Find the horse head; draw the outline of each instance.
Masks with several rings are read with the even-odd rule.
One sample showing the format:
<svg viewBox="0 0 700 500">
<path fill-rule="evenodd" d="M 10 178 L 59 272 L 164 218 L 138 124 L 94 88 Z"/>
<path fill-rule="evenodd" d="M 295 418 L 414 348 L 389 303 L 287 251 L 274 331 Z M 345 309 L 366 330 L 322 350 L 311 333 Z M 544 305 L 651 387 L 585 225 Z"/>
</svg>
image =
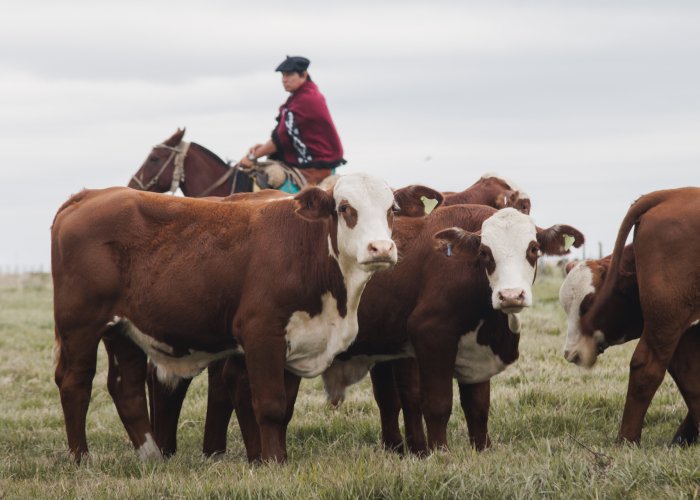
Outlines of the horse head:
<svg viewBox="0 0 700 500">
<path fill-rule="evenodd" d="M 129 187 L 141 190 L 159 192 L 175 192 L 184 178 L 184 160 L 190 144 L 182 140 L 186 129 L 179 129 L 165 141 L 153 147 L 151 151 L 139 169 L 132 177 L 128 185 Z"/>
</svg>

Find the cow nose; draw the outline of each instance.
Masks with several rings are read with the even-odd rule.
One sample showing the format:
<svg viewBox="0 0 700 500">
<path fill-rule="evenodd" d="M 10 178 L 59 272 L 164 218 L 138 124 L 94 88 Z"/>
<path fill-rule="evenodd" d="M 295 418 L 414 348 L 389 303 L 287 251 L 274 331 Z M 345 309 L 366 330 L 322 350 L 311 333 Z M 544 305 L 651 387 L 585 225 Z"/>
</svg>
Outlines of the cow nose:
<svg viewBox="0 0 700 500">
<path fill-rule="evenodd" d="M 521 288 L 515 289 L 503 289 L 498 292 L 497 297 L 502 307 L 511 307 L 524 306 L 525 302 L 525 290 Z"/>
<path fill-rule="evenodd" d="M 382 240 L 372 242 L 367 246 L 368 253 L 371 259 L 383 259 L 392 258 L 395 245 L 393 241 L 389 240 L 381 241 Z"/>
<path fill-rule="evenodd" d="M 569 349 L 565 349 L 564 352 L 564 356 L 567 361 L 574 364 L 578 364 L 581 360 L 580 353 L 578 352 L 574 352 Z"/>
</svg>

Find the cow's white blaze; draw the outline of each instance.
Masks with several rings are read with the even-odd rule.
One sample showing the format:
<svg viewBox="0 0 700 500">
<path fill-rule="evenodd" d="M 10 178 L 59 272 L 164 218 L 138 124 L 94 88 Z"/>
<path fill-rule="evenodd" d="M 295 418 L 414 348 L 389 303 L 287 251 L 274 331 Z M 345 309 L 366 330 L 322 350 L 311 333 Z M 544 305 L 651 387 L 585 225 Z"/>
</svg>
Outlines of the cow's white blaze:
<svg viewBox="0 0 700 500">
<path fill-rule="evenodd" d="M 503 371 L 507 366 L 496 353 L 495 354 L 489 346 L 478 344 L 477 339 L 477 335 L 485 320 L 481 320 L 474 331 L 468 332 L 460 338 L 455 365 L 454 376 L 460 383 L 466 383 L 470 384 L 483 382 L 490 379 L 495 375 Z"/>
<path fill-rule="evenodd" d="M 339 261 L 344 275 L 347 268 L 359 265 L 367 270 L 374 270 L 380 267 L 385 268 L 397 262 L 397 251 L 392 239 L 387 214 L 394 204 L 394 194 L 384 180 L 367 174 L 350 174 L 341 177 L 334 186 L 333 193 L 337 209 L 343 201 L 348 202 L 357 212 L 357 224 L 350 229 L 343 218 L 339 213 L 337 238 L 339 254 Z M 385 251 L 379 257 L 370 253 L 369 248 L 372 244 Z"/>
<path fill-rule="evenodd" d="M 497 212 L 482 223 L 481 242 L 490 248 L 495 262 L 495 271 L 487 276 L 492 290 L 492 305 L 494 309 L 501 309 L 502 305 L 498 294 L 507 291 L 512 294 L 514 290 L 523 293 L 522 307 L 528 307 L 532 305 L 532 292 L 531 288 L 535 275 L 535 268 L 526 258 L 527 251 L 531 242 L 536 240 L 536 226 L 530 217 L 512 208 L 505 208 Z"/>
<path fill-rule="evenodd" d="M 568 361 L 587 366 L 592 366 L 597 357 L 597 342 L 601 341 L 602 333 L 596 332 L 593 338 L 582 335 L 580 324 L 580 307 L 582 302 L 587 295 L 595 292 L 592 271 L 585 262 L 580 262 L 569 272 L 561 286 L 559 294 L 560 303 L 567 315 L 567 332 L 564 349 L 564 355 Z"/>
</svg>

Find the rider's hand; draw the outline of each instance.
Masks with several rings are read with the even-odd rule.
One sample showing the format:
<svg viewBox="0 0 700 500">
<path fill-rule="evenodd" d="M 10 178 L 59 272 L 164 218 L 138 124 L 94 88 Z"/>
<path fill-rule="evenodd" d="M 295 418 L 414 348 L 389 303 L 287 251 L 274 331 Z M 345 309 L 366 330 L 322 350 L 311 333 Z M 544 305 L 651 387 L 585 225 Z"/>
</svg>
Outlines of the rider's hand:
<svg viewBox="0 0 700 500">
<path fill-rule="evenodd" d="M 250 159 L 250 155 L 253 153 L 249 153 L 249 154 L 245 156 L 239 161 L 239 165 L 240 165 L 244 168 L 249 169 L 254 167 L 255 165 L 255 161 Z"/>
</svg>

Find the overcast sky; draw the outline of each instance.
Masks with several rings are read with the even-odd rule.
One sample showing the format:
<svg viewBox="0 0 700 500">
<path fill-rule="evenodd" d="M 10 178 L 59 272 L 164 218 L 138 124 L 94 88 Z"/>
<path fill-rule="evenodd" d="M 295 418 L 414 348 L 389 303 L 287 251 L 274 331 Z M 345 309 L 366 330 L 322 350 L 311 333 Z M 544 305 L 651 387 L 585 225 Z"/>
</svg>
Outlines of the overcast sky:
<svg viewBox="0 0 700 500">
<path fill-rule="evenodd" d="M 226 159 L 239 159 L 249 146 L 268 138 L 279 105 L 287 98 L 274 67 L 289 53 L 311 59 L 310 73 L 326 97 L 350 163 L 338 172 L 368 171 L 383 176 L 394 188 L 420 182 L 442 190 L 463 190 L 488 171 L 511 178 L 532 196 L 534 220 L 543 227 L 562 222 L 576 226 L 587 236 L 589 256 L 598 256 L 598 241 L 609 254 L 621 219 L 637 196 L 658 189 L 700 184 L 700 1 L 453 1 L 340 2 L 299 0 L 293 2 L 67 1 L 0 0 L 0 270 L 50 268 L 50 224 L 59 205 L 79 189 L 125 185 L 153 147 L 181 127 L 187 127 L 186 140 L 197 142 Z"/>
</svg>

